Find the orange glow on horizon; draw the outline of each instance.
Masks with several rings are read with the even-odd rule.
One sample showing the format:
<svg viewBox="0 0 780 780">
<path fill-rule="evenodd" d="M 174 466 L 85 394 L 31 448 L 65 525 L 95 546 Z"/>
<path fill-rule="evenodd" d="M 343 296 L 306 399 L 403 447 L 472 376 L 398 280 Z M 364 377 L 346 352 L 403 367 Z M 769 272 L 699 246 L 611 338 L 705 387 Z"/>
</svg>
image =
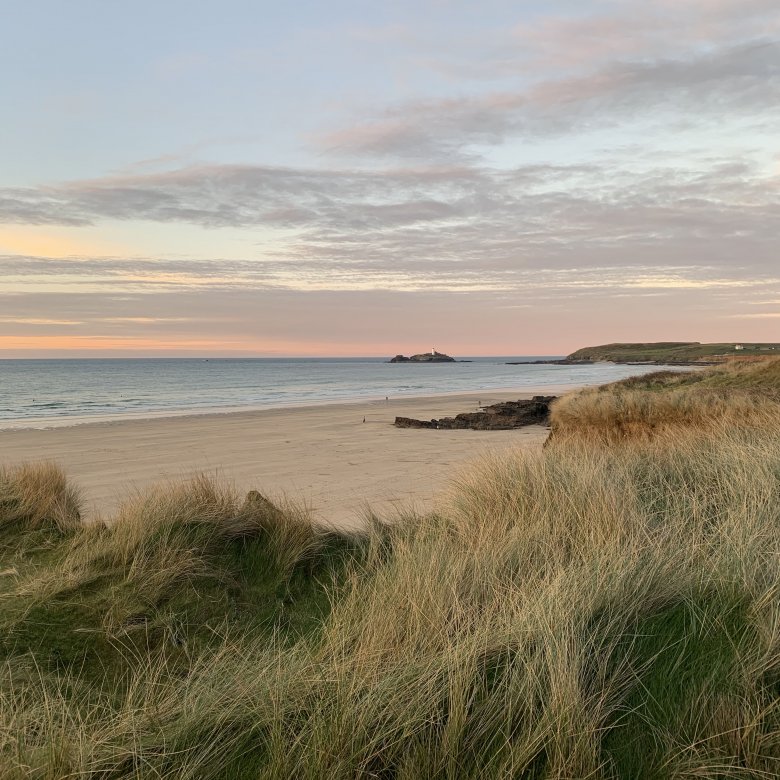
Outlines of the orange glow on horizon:
<svg viewBox="0 0 780 780">
<path fill-rule="evenodd" d="M 86 240 L 79 235 L 72 235 L 73 232 L 83 230 L 83 228 L 55 228 L 47 226 L 19 228 L 8 226 L 0 228 L 0 253 L 26 255 L 42 257 L 61 258 L 77 256 L 114 256 L 127 254 L 123 247 L 106 242 L 91 240 Z"/>
<path fill-rule="evenodd" d="M 75 353 L 94 353 L 103 356 L 109 353 L 115 355 L 144 353 L 150 355 L 196 354 L 200 356 L 317 357 L 391 357 L 400 352 L 411 354 L 425 350 L 423 345 L 375 344 L 270 340 L 263 341 L 234 339 L 125 337 L 107 336 L 49 335 L 28 335 L 0 336 L 0 355 L 7 357 L 26 357 L 47 356 L 61 352 L 63 358 Z M 490 352 L 478 344 L 461 344 L 458 351 L 443 349 L 455 357 L 504 354 L 509 355 L 521 353 L 507 345 L 492 345 Z M 526 345 L 527 349 L 534 350 L 522 354 L 565 354 L 538 349 L 538 345 Z"/>
<path fill-rule="evenodd" d="M 0 352 L 50 353 L 55 352 L 133 352 L 142 351 L 150 353 L 196 352 L 215 356 L 221 353 L 256 355 L 303 357 L 355 356 L 360 357 L 372 354 L 396 354 L 398 350 L 394 348 L 389 352 L 375 346 L 370 349 L 362 344 L 343 344 L 285 341 L 267 341 L 191 338 L 174 339 L 170 338 L 58 335 L 20 335 L 16 336 L 0 336 Z"/>
</svg>

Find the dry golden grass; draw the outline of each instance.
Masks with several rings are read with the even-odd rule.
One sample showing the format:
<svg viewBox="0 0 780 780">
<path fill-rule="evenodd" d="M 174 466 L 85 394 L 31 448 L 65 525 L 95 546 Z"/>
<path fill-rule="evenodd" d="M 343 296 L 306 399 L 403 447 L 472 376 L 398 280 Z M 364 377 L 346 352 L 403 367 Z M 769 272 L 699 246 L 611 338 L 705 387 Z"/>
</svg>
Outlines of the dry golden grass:
<svg viewBox="0 0 780 780">
<path fill-rule="evenodd" d="M 751 362 L 734 362 L 697 372 L 662 372 L 572 393 L 555 402 L 552 409 L 551 422 L 554 438 L 581 437 L 591 441 L 597 440 L 614 441 L 626 438 L 649 438 L 667 432 L 690 428 L 714 430 L 725 427 L 768 429 L 780 427 L 780 358 Z"/>
<path fill-rule="evenodd" d="M 68 484 L 64 472 L 54 463 L 30 463 L 0 470 L 0 530 L 12 527 L 36 530 L 51 526 L 63 532 L 73 530 L 80 525 L 81 513 L 79 492 L 72 486 Z"/>
</svg>

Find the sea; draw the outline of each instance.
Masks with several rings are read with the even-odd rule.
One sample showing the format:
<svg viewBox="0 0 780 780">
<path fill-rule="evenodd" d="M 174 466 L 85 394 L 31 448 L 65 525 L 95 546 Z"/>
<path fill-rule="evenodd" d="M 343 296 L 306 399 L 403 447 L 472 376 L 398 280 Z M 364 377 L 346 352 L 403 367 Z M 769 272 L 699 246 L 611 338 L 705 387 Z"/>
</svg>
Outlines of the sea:
<svg viewBox="0 0 780 780">
<path fill-rule="evenodd" d="M 339 402 L 483 391 L 516 390 L 520 393 L 547 386 L 568 386 L 599 384 L 654 370 L 656 367 L 616 365 L 607 363 L 587 365 L 508 365 L 513 361 L 551 359 L 557 356 L 505 356 L 462 358 L 463 362 L 426 364 L 390 363 L 381 358 L 329 358 L 93 359 L 0 359 L 0 429 L 54 427 L 88 422 L 288 407 Z"/>
</svg>

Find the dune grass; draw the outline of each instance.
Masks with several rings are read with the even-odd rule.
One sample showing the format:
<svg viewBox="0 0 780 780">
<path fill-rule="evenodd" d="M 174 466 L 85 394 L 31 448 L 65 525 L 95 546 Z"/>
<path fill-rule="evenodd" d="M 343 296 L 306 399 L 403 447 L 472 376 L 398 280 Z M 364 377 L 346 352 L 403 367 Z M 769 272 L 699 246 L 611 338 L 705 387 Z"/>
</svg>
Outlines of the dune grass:
<svg viewBox="0 0 780 780">
<path fill-rule="evenodd" d="M 780 427 L 780 359 L 767 359 L 748 362 L 734 362 L 695 372 L 661 371 L 570 394 L 557 400 L 551 409 L 551 426 L 556 437 L 581 437 L 593 442 L 596 438 L 612 441 L 628 438 L 651 437 L 665 431 L 674 431 L 684 428 L 712 429 L 730 427 L 765 429 Z"/>
<path fill-rule="evenodd" d="M 76 496 L 51 466 L 42 466 L 41 502 L 21 503 L 13 472 L 4 474 L 0 521 L 13 524 L 16 543 L 3 545 L 0 566 L 0 775 L 4 778 L 383 778 L 771 778 L 780 775 L 780 426 L 705 425 L 658 428 L 654 435 L 605 440 L 563 436 L 541 452 L 519 452 L 483 459 L 458 476 L 440 513 L 384 525 L 375 518 L 358 537 L 319 529 L 295 507 L 275 507 L 257 494 L 241 500 L 228 488 L 205 478 L 132 497 L 109 524 L 92 526 L 63 522 L 61 495 Z"/>
<path fill-rule="evenodd" d="M 68 483 L 62 470 L 52 463 L 24 464 L 12 469 L 0 469 L 0 537 L 5 542 L 19 536 L 19 531 L 40 531 L 53 530 L 63 532 L 73 530 L 81 524 L 80 499 L 77 491 Z"/>
</svg>

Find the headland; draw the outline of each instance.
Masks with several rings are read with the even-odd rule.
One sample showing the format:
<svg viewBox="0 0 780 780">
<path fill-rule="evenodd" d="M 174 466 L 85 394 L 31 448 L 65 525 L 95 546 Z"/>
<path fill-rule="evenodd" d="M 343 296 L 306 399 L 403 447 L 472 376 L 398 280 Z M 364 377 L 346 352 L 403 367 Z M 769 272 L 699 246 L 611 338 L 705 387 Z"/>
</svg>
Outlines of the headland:
<svg viewBox="0 0 780 780">
<path fill-rule="evenodd" d="M 698 366 L 715 365 L 730 360 L 746 360 L 780 356 L 780 343 L 756 343 L 740 342 L 718 343 L 683 342 L 654 342 L 650 343 L 614 343 L 578 349 L 564 358 L 552 360 L 512 361 L 508 365 L 590 365 L 597 362 L 610 362 L 631 365 L 655 365 Z"/>
</svg>

